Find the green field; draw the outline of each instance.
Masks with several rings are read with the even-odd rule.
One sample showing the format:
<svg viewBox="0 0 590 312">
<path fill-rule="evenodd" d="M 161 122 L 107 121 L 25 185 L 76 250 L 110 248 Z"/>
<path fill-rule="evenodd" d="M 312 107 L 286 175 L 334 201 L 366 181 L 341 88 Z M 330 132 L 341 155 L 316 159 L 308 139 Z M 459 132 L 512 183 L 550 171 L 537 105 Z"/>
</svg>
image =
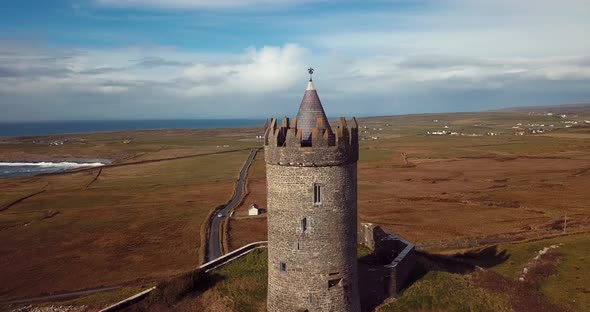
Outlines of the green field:
<svg viewBox="0 0 590 312">
<path fill-rule="evenodd" d="M 445 272 L 429 272 L 405 291 L 394 303 L 387 304 L 379 308 L 377 311 L 382 312 L 428 311 L 461 311 L 504 312 L 513 311 L 509 306 L 508 299 L 504 296 L 491 294 L 480 288 L 464 276 Z"/>
<path fill-rule="evenodd" d="M 590 235 L 573 235 L 543 240 L 535 241 L 529 243 L 508 245 L 499 245 L 500 251 L 505 249 L 510 256 L 509 260 L 492 268 L 494 270 L 512 279 L 516 279 L 521 273 L 526 264 L 532 260 L 542 248 L 549 246 L 562 244 L 556 250 L 561 254 L 561 258 L 557 266 L 557 274 L 552 275 L 540 283 L 540 291 L 553 302 L 560 305 L 576 311 L 585 311 L 590 305 L 590 283 L 585 277 L 590 276 Z"/>
<path fill-rule="evenodd" d="M 267 259 L 268 255 L 266 249 L 257 249 L 240 259 L 213 271 L 212 274 L 217 275 L 221 281 L 215 286 L 224 297 L 226 297 L 236 311 L 250 312 L 261 311 L 265 311 L 266 307 L 267 283 Z"/>
<path fill-rule="evenodd" d="M 531 262 L 540 249 L 555 244 L 562 244 L 559 250 L 561 257 L 557 264 L 555 273 L 541 281 L 538 289 L 529 289 L 533 295 L 538 296 L 564 310 L 585 311 L 589 303 L 588 298 L 589 285 L 585 277 L 589 272 L 585 264 L 590 256 L 590 234 L 580 234 L 536 241 L 497 246 L 496 250 L 507 252 L 507 260 L 498 264 L 493 264 L 485 269 L 462 274 L 443 271 L 429 271 L 418 262 L 415 274 L 415 280 L 396 298 L 391 298 L 375 310 L 380 312 L 441 311 L 488 311 L 493 312 L 520 311 L 519 306 L 523 302 L 515 302 L 514 296 L 522 295 L 512 292 L 511 288 L 489 289 L 481 275 L 501 273 L 500 279 L 518 285 L 517 279 L 524 266 Z M 220 294 L 221 298 L 215 300 L 226 302 L 235 312 L 265 311 L 267 279 L 267 249 L 259 249 L 214 271 L 210 278 L 217 281 L 210 291 Z M 359 247 L 359 257 L 368 254 L 368 249 Z M 530 311 L 536 308 L 532 305 Z"/>
</svg>

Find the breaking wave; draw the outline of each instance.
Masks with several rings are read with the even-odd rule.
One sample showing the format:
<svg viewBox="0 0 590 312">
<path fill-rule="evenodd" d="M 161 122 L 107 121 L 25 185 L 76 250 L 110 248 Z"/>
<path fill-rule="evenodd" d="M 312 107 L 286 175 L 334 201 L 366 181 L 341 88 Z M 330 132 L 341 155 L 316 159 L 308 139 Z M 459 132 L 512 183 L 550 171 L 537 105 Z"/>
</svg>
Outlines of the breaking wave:
<svg viewBox="0 0 590 312">
<path fill-rule="evenodd" d="M 107 163 L 95 162 L 78 162 L 67 161 L 63 162 L 0 162 L 0 178 L 11 177 L 33 176 L 38 174 L 63 172 L 69 170 L 81 168 L 90 168 L 103 166 Z"/>
</svg>

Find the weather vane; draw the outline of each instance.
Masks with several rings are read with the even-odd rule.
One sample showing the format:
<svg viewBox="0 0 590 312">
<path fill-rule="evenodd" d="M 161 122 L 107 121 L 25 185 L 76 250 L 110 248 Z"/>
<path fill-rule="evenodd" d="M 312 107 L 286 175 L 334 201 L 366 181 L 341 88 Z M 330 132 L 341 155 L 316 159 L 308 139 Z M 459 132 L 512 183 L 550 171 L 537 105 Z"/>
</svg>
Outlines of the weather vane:
<svg viewBox="0 0 590 312">
<path fill-rule="evenodd" d="M 308 67 L 308 72 L 310 76 L 309 82 L 310 81 L 312 81 L 312 75 L 314 72 L 314 70 L 311 66 L 309 69 Z"/>
</svg>

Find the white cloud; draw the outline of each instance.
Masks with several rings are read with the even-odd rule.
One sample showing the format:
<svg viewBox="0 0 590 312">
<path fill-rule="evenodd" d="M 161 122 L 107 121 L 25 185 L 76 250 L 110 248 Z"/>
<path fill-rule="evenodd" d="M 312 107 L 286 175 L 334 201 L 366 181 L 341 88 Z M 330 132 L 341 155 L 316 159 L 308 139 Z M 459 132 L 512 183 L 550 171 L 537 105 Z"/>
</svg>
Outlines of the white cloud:
<svg viewBox="0 0 590 312">
<path fill-rule="evenodd" d="M 306 61 L 309 51 L 297 44 L 287 44 L 281 47 L 266 46 L 259 49 L 250 48 L 240 55 L 225 55 L 221 61 L 218 56 L 181 52 L 165 48 L 140 49 L 136 48 L 108 50 L 83 50 L 67 51 L 35 50 L 28 47 L 23 49 L 23 53 L 0 56 L 0 92 L 12 93 L 43 94 L 62 92 L 74 92 L 122 93 L 149 85 L 155 86 L 162 92 L 173 93 L 177 96 L 209 96 L 219 94 L 258 94 L 285 90 L 291 87 L 305 75 Z"/>
<path fill-rule="evenodd" d="M 288 44 L 282 47 L 267 46 L 257 50 L 253 48 L 248 49 L 247 53 L 237 63 L 208 65 L 200 63 L 196 64 L 185 70 L 184 77 L 195 84 L 189 91 L 192 94 L 197 95 L 227 93 L 252 93 L 275 92 L 284 90 L 294 86 L 301 77 L 306 65 L 305 60 L 309 54 L 307 50 L 296 44 Z"/>
<path fill-rule="evenodd" d="M 210 115 L 232 112 L 239 115 L 250 111 L 245 103 L 258 103 L 259 112 L 283 107 L 274 105 L 287 96 L 295 107 L 305 85 L 307 65 L 317 65 L 316 84 L 323 98 L 351 101 L 369 96 L 387 98 L 440 90 L 463 92 L 468 91 L 495 90 L 499 92 L 516 88 L 518 84 L 526 84 L 532 98 L 536 91 L 542 91 L 553 84 L 557 94 L 566 82 L 590 81 L 590 63 L 587 57 L 498 57 L 452 56 L 441 54 L 401 55 L 389 53 L 353 56 L 334 54 L 314 53 L 298 44 L 286 44 L 282 46 L 269 46 L 248 49 L 237 55 L 217 55 L 182 52 L 162 47 L 103 50 L 59 50 L 23 47 L 21 53 L 0 53 L 0 94 L 4 100 L 0 106 L 10 105 L 7 99 L 32 96 L 50 99 L 63 99 L 72 105 L 90 105 L 88 98 L 102 99 L 102 96 L 117 96 L 112 100 L 124 106 L 130 103 L 150 103 L 155 106 L 161 96 L 160 110 L 171 102 L 179 103 L 192 102 L 191 110 L 206 112 Z M 566 93 L 578 89 L 578 84 L 573 82 Z M 370 110 L 376 103 L 368 103 L 361 108 Z M 128 114 L 133 115 L 138 111 L 129 110 Z M 228 111 L 223 110 L 225 106 L 233 108 Z M 315 62 L 310 64 L 312 56 Z"/>
</svg>

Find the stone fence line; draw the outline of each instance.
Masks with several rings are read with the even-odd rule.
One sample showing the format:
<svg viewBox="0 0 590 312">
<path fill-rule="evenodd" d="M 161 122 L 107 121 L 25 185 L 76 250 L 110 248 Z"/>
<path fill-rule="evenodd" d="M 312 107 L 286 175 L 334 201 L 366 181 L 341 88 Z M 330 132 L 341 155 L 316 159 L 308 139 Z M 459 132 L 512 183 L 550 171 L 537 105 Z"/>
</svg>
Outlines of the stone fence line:
<svg viewBox="0 0 590 312">
<path fill-rule="evenodd" d="M 259 241 L 244 246 L 224 255 L 206 263 L 200 266 L 199 269 L 205 272 L 208 272 L 222 266 L 232 262 L 237 259 L 251 252 L 256 249 L 267 246 L 267 241 Z M 119 311 L 123 309 L 139 302 L 146 298 L 156 287 L 152 287 L 130 297 L 116 303 L 99 311 L 102 312 L 110 312 Z"/>
</svg>

